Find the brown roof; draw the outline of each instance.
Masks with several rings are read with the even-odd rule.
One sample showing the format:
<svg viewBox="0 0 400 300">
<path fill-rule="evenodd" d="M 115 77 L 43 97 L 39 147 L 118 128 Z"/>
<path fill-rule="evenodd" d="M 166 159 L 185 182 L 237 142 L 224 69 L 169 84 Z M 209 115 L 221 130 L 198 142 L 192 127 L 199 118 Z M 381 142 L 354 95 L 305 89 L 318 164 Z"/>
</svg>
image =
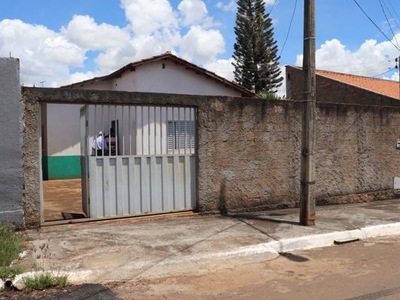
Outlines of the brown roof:
<svg viewBox="0 0 400 300">
<path fill-rule="evenodd" d="M 165 52 L 165 53 L 130 63 L 114 72 L 108 75 L 99 77 L 63 86 L 61 88 L 71 88 L 84 85 L 83 84 L 111 79 L 120 77 L 122 73 L 128 70 L 132 71 L 138 66 L 149 63 L 161 60 L 165 60 L 167 59 L 172 61 L 179 65 L 183 66 L 187 69 L 211 79 L 215 80 L 215 81 L 241 93 L 242 97 L 254 97 L 256 94 L 242 86 L 226 79 L 214 73 L 189 62 L 172 54 L 169 52 Z"/>
<path fill-rule="evenodd" d="M 364 89 L 387 96 L 392 98 L 399 99 L 399 82 L 390 80 L 383 79 L 379 79 L 370 77 L 354 75 L 322 70 L 316 70 L 316 74 L 324 77 L 338 81 Z"/>
</svg>

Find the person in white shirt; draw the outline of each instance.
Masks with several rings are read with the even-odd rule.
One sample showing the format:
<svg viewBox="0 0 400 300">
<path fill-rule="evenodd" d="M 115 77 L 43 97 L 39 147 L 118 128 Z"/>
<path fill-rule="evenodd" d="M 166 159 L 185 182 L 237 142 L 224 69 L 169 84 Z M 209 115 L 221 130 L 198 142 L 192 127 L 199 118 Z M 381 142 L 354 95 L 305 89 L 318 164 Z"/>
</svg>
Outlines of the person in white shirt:
<svg viewBox="0 0 400 300">
<path fill-rule="evenodd" d="M 97 136 L 93 141 L 92 146 L 92 155 L 101 156 L 105 154 L 108 151 L 108 147 L 106 142 L 105 141 L 102 130 L 100 131 Z"/>
</svg>

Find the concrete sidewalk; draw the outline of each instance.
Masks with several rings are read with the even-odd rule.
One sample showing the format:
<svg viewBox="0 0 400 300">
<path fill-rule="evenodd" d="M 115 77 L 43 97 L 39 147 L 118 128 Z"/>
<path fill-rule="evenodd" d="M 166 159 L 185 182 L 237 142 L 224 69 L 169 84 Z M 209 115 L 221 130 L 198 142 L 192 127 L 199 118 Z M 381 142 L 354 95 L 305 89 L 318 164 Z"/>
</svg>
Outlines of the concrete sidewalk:
<svg viewBox="0 0 400 300">
<path fill-rule="evenodd" d="M 316 207 L 316 226 L 306 227 L 298 225 L 299 217 L 299 209 L 289 209 L 248 213 L 230 214 L 226 216 L 212 215 L 203 216 L 192 214 L 185 216 L 167 216 L 144 219 L 134 218 L 110 221 L 51 226 L 26 232 L 32 241 L 32 249 L 23 260 L 25 267 L 34 266 L 68 274 L 70 283 L 94 282 L 99 283 L 114 281 L 150 278 L 172 274 L 183 274 L 193 270 L 205 272 L 217 268 L 223 259 L 238 259 L 244 262 L 248 259 L 268 260 L 276 258 L 280 252 L 285 252 L 333 245 L 335 240 L 354 238 L 364 239 L 383 235 L 400 234 L 400 199 L 387 201 L 380 201 L 369 203 Z"/>
</svg>

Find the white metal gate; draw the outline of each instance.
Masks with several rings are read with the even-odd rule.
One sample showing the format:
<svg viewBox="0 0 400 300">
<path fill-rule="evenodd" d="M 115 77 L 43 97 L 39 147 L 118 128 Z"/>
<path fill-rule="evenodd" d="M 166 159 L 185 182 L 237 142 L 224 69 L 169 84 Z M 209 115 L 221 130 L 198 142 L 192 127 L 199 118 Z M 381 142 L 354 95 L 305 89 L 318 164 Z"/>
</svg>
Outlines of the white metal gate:
<svg viewBox="0 0 400 300">
<path fill-rule="evenodd" d="M 88 182 L 87 201 L 88 205 L 87 214 L 92 218 L 108 218 L 188 210 L 194 209 L 196 205 L 196 117 L 195 108 L 184 107 L 102 105 L 87 105 L 84 114 L 81 113 L 81 124 L 85 124 L 82 135 L 85 139 L 81 141 L 86 147 L 85 154 L 87 161 L 87 171 L 84 175 Z"/>
</svg>

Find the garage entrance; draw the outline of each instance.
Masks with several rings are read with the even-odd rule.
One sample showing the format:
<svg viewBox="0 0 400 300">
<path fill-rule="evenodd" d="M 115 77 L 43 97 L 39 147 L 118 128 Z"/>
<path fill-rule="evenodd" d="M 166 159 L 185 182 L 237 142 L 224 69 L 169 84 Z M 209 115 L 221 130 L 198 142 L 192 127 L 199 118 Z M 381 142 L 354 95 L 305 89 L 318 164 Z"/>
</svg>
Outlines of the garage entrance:
<svg viewBox="0 0 400 300">
<path fill-rule="evenodd" d="M 84 213 L 94 219 L 113 218 L 189 210 L 193 210 L 196 206 L 196 112 L 194 107 L 174 107 L 127 105 L 85 105 L 80 111 L 81 137 L 82 195 L 82 206 Z"/>
</svg>

